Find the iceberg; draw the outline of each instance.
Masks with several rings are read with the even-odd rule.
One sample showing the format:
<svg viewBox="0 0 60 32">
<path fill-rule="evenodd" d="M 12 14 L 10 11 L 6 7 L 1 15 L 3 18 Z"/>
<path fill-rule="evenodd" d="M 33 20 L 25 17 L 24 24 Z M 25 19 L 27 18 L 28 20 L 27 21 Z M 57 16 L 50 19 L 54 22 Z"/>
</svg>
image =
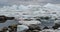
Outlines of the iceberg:
<svg viewBox="0 0 60 32">
<path fill-rule="evenodd" d="M 29 27 L 25 25 L 18 25 L 17 28 L 17 32 L 21 32 L 29 29 Z"/>
<path fill-rule="evenodd" d="M 60 10 L 60 6 L 49 3 L 43 6 L 44 7 L 45 7 L 56 10 Z"/>
</svg>

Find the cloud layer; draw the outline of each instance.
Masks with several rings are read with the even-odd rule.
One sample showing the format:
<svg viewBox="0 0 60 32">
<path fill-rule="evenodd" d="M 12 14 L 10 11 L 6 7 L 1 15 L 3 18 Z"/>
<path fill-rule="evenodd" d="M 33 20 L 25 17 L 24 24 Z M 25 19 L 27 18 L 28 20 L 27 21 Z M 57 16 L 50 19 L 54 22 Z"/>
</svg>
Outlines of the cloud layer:
<svg viewBox="0 0 60 32">
<path fill-rule="evenodd" d="M 42 4 L 49 3 L 60 4 L 60 0 L 0 0 L 0 4 L 1 6 L 4 5 L 8 5 L 19 4 L 17 5 L 22 4 Z"/>
</svg>

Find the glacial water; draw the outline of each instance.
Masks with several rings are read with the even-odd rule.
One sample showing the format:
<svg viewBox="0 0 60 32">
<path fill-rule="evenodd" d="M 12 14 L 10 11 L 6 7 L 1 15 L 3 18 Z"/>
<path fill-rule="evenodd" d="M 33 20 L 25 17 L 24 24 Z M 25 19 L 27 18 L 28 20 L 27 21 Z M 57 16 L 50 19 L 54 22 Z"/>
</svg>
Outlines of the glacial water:
<svg viewBox="0 0 60 32">
<path fill-rule="evenodd" d="M 9 25 L 18 24 L 18 22 L 14 20 L 8 20 L 4 23 L 0 23 L 0 29 L 4 27 L 8 27 Z"/>
</svg>

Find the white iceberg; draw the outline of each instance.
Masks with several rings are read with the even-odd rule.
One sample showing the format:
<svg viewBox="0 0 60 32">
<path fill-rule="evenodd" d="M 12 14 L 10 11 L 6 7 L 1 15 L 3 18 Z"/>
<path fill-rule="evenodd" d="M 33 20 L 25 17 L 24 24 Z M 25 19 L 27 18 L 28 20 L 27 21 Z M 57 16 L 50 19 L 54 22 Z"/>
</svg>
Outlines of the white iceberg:
<svg viewBox="0 0 60 32">
<path fill-rule="evenodd" d="M 41 24 L 41 22 L 39 21 L 34 20 L 28 21 L 22 21 L 24 20 L 18 22 L 21 24 L 26 25 L 28 26 L 34 24 Z"/>
<path fill-rule="evenodd" d="M 21 32 L 29 29 L 29 27 L 25 25 L 18 25 L 17 28 L 17 32 Z"/>
</svg>

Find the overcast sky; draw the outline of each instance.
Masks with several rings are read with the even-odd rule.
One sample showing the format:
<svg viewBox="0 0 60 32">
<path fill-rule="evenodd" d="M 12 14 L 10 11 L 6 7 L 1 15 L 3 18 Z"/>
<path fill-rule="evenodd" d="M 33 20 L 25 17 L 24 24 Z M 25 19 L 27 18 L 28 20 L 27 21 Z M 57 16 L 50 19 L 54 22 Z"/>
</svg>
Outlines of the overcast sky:
<svg viewBox="0 0 60 32">
<path fill-rule="evenodd" d="M 0 0 L 0 6 L 7 5 L 19 4 L 42 4 L 49 3 L 60 4 L 60 0 Z"/>
</svg>

